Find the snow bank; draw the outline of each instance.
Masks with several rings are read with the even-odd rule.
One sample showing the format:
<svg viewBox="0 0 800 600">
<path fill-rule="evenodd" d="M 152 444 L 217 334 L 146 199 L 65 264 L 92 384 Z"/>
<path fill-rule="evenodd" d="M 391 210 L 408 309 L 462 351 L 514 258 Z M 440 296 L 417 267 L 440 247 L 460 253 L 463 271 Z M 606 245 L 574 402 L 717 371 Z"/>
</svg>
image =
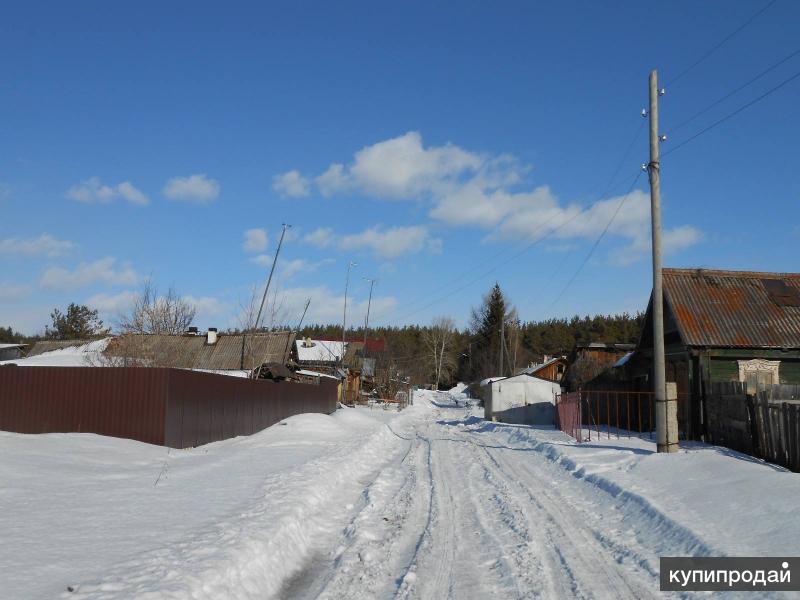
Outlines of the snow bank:
<svg viewBox="0 0 800 600">
<path fill-rule="evenodd" d="M 530 449 L 570 472 L 576 477 L 629 504 L 632 511 L 645 513 L 652 523 L 664 525 L 669 534 L 682 536 L 687 554 L 725 556 L 789 556 L 797 554 L 797 541 L 800 537 L 800 519 L 796 519 L 796 500 L 800 495 L 800 475 L 729 449 L 692 442 L 683 444 L 680 453 L 668 455 L 655 453 L 655 443 L 646 439 L 632 438 L 594 440 L 579 444 L 558 430 L 486 422 L 474 417 L 457 426 L 497 439 L 499 437 L 510 446 Z"/>
<path fill-rule="evenodd" d="M 299 414 L 253 436 L 221 441 L 195 449 L 177 450 L 89 434 L 24 435 L 0 432 L 0 526 L 4 543 L 0 547 L 0 577 L 5 598 L 52 598 L 60 593 L 69 598 L 220 598 L 276 596 L 282 583 L 310 559 L 319 539 L 336 526 L 335 514 L 353 506 L 363 492 L 362 481 L 408 444 L 401 432 L 405 421 L 425 406 L 398 413 L 363 410 L 341 410 L 331 415 Z"/>
</svg>

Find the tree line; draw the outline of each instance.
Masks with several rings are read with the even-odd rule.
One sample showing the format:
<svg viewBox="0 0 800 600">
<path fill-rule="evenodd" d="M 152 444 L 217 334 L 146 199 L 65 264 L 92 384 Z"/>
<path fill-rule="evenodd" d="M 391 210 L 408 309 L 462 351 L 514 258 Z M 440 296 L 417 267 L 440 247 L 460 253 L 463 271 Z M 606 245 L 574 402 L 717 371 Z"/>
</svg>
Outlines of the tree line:
<svg viewBox="0 0 800 600">
<path fill-rule="evenodd" d="M 397 378 L 409 377 L 413 383 L 437 385 L 443 389 L 451 387 L 460 381 L 474 381 L 493 376 L 508 375 L 533 363 L 541 363 L 545 356 L 568 355 L 578 343 L 600 342 L 615 343 L 637 343 L 644 319 L 644 312 L 588 316 L 523 322 L 518 318 L 517 311 L 496 283 L 472 312 L 468 327 L 457 328 L 453 320 L 445 316 L 436 317 L 429 325 L 383 326 L 370 326 L 368 333 L 369 338 L 382 338 L 385 342 L 385 351 L 374 356 L 377 368 L 385 368 Z M 297 336 L 338 340 L 342 337 L 341 324 L 311 324 L 302 328 Z M 348 329 L 347 340 L 361 340 L 365 336 L 363 327 Z"/>
<path fill-rule="evenodd" d="M 415 384 L 448 388 L 460 381 L 470 382 L 493 376 L 508 375 L 533 363 L 541 363 L 545 356 L 568 355 L 577 343 L 599 342 L 616 343 L 637 343 L 645 313 L 588 316 L 525 322 L 519 319 L 516 309 L 496 283 L 472 311 L 468 326 L 459 329 L 451 317 L 439 316 L 427 325 L 369 326 L 368 337 L 384 339 L 384 351 L 371 356 L 376 362 L 376 374 L 388 388 L 396 387 L 390 383 L 409 380 Z M 118 328 L 121 333 L 144 334 L 152 333 L 183 334 L 195 317 L 194 308 L 188 304 L 171 288 L 163 295 L 148 281 L 129 312 L 120 316 Z M 110 334 L 97 311 L 86 306 L 72 303 L 64 310 L 54 309 L 44 336 L 25 336 L 9 327 L 0 327 L 0 343 L 30 343 L 38 339 L 90 339 Z M 342 339 L 342 327 L 336 324 L 308 324 L 296 333 L 299 338 Z M 348 329 L 347 340 L 363 340 L 364 327 Z"/>
</svg>

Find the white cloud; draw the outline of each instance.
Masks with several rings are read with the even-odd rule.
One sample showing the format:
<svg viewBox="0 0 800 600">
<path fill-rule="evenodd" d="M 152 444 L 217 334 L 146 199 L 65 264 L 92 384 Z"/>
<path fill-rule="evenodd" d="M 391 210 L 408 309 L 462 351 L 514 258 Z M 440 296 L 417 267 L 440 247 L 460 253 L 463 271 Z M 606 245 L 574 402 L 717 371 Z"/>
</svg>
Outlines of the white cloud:
<svg viewBox="0 0 800 600">
<path fill-rule="evenodd" d="M 149 202 L 149 198 L 142 192 L 135 187 L 129 182 L 126 181 L 119 184 L 117 188 L 118 193 L 126 200 L 132 203 L 142 205 L 147 205 Z"/>
<path fill-rule="evenodd" d="M 321 248 L 325 248 L 331 245 L 335 240 L 335 236 L 331 228 L 318 228 L 302 237 L 304 242 Z"/>
<path fill-rule="evenodd" d="M 435 147 L 423 147 L 421 135 L 413 131 L 400 136 L 368 146 L 355 153 L 353 162 L 348 166 L 333 164 L 315 180 L 323 195 L 330 195 L 349 189 L 354 189 L 362 193 L 382 198 L 397 199 L 406 199 L 419 197 L 453 181 L 465 173 L 477 171 L 486 161 L 481 155 L 466 151 L 452 144 Z"/>
<path fill-rule="evenodd" d="M 670 254 L 682 250 L 698 243 L 703 240 L 703 233 L 699 230 L 690 226 L 684 225 L 664 232 L 662 239 L 662 246 L 665 254 Z"/>
<path fill-rule="evenodd" d="M 643 191 L 633 190 L 617 214 L 621 196 L 602 199 L 588 206 L 562 202 L 547 185 L 525 186 L 526 179 L 532 169 L 508 154 L 488 155 L 468 151 L 452 144 L 425 147 L 419 132 L 410 132 L 401 136 L 379 142 L 356 152 L 350 164 L 334 163 L 314 180 L 319 190 L 325 196 L 346 192 L 359 194 L 371 198 L 428 202 L 430 218 L 452 227 L 473 227 L 489 231 L 488 239 L 533 240 L 546 236 L 561 240 L 594 240 L 608 227 L 608 236 L 622 239 L 628 256 L 643 256 L 649 242 L 649 199 Z M 423 231 L 412 227 L 407 240 L 393 230 L 382 231 L 374 227 L 359 234 L 339 238 L 328 229 L 320 229 L 304 236 L 307 242 L 323 248 L 336 243 L 344 249 L 371 247 L 378 255 L 386 257 L 417 251 L 426 243 L 432 253 L 440 249 L 441 241 L 427 239 L 423 243 Z M 686 225 L 664 230 L 665 250 L 686 248 L 701 240 L 702 232 Z"/>
<path fill-rule="evenodd" d="M 73 271 L 59 267 L 48 268 L 41 277 L 39 283 L 42 288 L 54 290 L 70 290 L 82 288 L 97 283 L 103 283 L 109 285 L 131 285 L 136 284 L 139 278 L 138 274 L 130 267 L 115 268 L 115 258 L 107 257 L 91 263 L 82 263 Z"/>
<path fill-rule="evenodd" d="M 242 246 L 244 251 L 250 253 L 255 253 L 262 252 L 266 249 L 268 242 L 268 236 L 266 231 L 261 228 L 255 228 L 244 231 L 244 241 Z"/>
<path fill-rule="evenodd" d="M 128 290 L 114 294 L 100 293 L 93 295 L 86 299 L 85 304 L 91 308 L 96 309 L 105 315 L 118 315 L 126 313 L 132 308 L 137 297 L 139 297 L 140 293 Z"/>
<path fill-rule="evenodd" d="M 210 203 L 218 197 L 220 190 L 220 185 L 216 180 L 210 179 L 204 174 L 194 174 L 187 177 L 177 177 L 169 179 L 163 189 L 163 194 L 170 199 L 197 203 L 202 204 Z"/>
<path fill-rule="evenodd" d="M 334 262 L 333 260 L 328 258 L 317 261 L 311 261 L 301 258 L 299 259 L 294 259 L 283 262 L 280 263 L 281 275 L 285 278 L 290 278 L 295 275 L 301 273 L 308 273 L 316 271 L 323 266 Z"/>
<path fill-rule="evenodd" d="M 347 251 L 358 250 L 369 250 L 376 256 L 380 258 L 395 258 L 402 255 L 416 253 L 426 249 L 433 254 L 439 254 L 442 249 L 442 239 L 430 237 L 427 227 L 420 225 L 414 226 L 401 226 L 385 229 L 380 226 L 374 226 L 358 233 L 343 235 L 336 235 L 331 228 L 319 228 L 303 236 L 303 242 L 322 248 L 326 248 L 335 245 L 341 250 Z"/>
<path fill-rule="evenodd" d="M 259 254 L 259 255 L 252 257 L 251 260 L 254 264 L 261 266 L 269 266 L 272 264 L 273 258 L 271 255 L 265 254 Z"/>
<path fill-rule="evenodd" d="M 343 292 L 335 293 L 325 286 L 297 287 L 278 289 L 275 296 L 270 292 L 270 305 L 274 299 L 277 305 L 275 324 L 287 325 L 295 325 L 303 312 L 307 299 L 311 300 L 304 323 L 341 323 L 344 299 Z M 351 287 L 347 304 L 347 317 L 348 327 L 353 324 L 357 326 L 364 322 L 368 300 L 366 293 L 363 297 L 354 295 Z M 395 297 L 374 294 L 372 300 L 370 316 L 392 313 L 398 307 Z M 265 314 L 272 315 L 271 305 L 265 308 Z M 262 287 L 257 296 L 259 301 L 263 292 Z"/>
<path fill-rule="evenodd" d="M 42 234 L 37 237 L 31 238 L 7 238 L 0 240 L 0 254 L 31 256 L 45 256 L 53 258 L 64 254 L 73 249 L 75 245 L 72 241 L 60 240 L 49 234 Z"/>
<path fill-rule="evenodd" d="M 230 308 L 227 304 L 217 298 L 208 296 L 196 297 L 191 295 L 183 296 L 184 300 L 194 306 L 196 310 L 196 320 L 202 320 L 210 318 L 218 318 L 226 314 Z M 210 326 L 214 326 L 212 323 Z"/>
<path fill-rule="evenodd" d="M 327 197 L 346 190 L 349 184 L 348 176 L 345 174 L 344 165 L 340 164 L 331 164 L 327 170 L 316 178 L 315 181 L 321 193 Z"/>
<path fill-rule="evenodd" d="M 296 170 L 292 170 L 285 173 L 274 176 L 272 187 L 275 191 L 284 196 L 293 197 L 303 197 L 309 195 L 310 189 L 310 181 L 304 177 Z"/>
<path fill-rule="evenodd" d="M 142 205 L 147 205 L 150 199 L 127 180 L 114 186 L 110 186 L 102 183 L 98 177 L 92 177 L 74 186 L 67 191 L 66 196 L 71 199 L 79 202 L 88 203 L 108 203 L 118 198 L 122 198 L 133 204 Z"/>
<path fill-rule="evenodd" d="M 423 226 L 411 226 L 407 227 L 395 227 L 384 230 L 378 227 L 369 228 L 360 233 L 342 236 L 338 243 L 342 250 L 370 249 L 377 257 L 388 258 L 394 258 L 405 254 L 416 253 L 424 249 L 430 240 L 427 229 Z M 439 240 L 439 250 L 441 245 Z"/>
<path fill-rule="evenodd" d="M 662 252 L 666 255 L 670 255 L 692 246 L 702 241 L 704 236 L 701 231 L 691 226 L 681 226 L 671 229 L 664 230 L 662 237 Z M 637 236 L 631 236 L 632 242 L 626 246 L 614 250 L 611 255 L 613 263 L 624 266 L 633 263 L 643 258 L 650 256 L 652 247 L 650 230 L 646 229 Z"/>
</svg>

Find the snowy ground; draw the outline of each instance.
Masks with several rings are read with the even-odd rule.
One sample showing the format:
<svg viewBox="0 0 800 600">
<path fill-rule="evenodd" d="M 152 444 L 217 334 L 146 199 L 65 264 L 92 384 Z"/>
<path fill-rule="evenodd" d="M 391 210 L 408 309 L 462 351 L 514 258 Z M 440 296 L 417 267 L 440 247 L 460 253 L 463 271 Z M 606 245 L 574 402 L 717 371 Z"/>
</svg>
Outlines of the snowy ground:
<svg viewBox="0 0 800 600">
<path fill-rule="evenodd" d="M 415 406 L 400 413 L 378 409 L 343 409 L 332 415 L 297 415 L 256 435 L 179 451 L 87 434 L 20 435 L 0 432 L 0 579 L 4 598 L 489 598 L 656 598 L 659 555 L 797 555 L 800 521 L 792 515 L 800 489 L 800 476 L 722 449 L 696 445 L 674 456 L 656 455 L 651 443 L 636 439 L 575 444 L 558 431 L 488 423 L 448 395 L 422 392 Z"/>
</svg>

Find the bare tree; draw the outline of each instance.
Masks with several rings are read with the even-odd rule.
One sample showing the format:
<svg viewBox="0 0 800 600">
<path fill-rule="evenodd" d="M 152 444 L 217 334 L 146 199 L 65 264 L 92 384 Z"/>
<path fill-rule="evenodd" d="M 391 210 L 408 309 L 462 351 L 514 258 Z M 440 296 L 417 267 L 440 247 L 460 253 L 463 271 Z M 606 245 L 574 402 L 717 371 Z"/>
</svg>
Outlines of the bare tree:
<svg viewBox="0 0 800 600">
<path fill-rule="evenodd" d="M 118 329 L 122 335 L 114 341 L 113 345 L 107 352 L 113 364 L 124 366 L 182 366 L 185 361 L 182 355 L 183 344 L 160 344 L 153 340 L 152 335 L 180 335 L 186 332 L 194 319 L 196 312 L 195 306 L 180 296 L 172 285 L 163 296 L 149 278 L 135 299 L 130 310 L 118 318 Z"/>
<path fill-rule="evenodd" d="M 434 319 L 429 329 L 424 330 L 423 339 L 432 360 L 433 370 L 435 377 L 435 388 L 437 390 L 443 375 L 451 375 L 457 365 L 450 348 L 455 332 L 455 324 L 452 318 L 442 316 Z"/>
<path fill-rule="evenodd" d="M 196 316 L 196 307 L 179 295 L 171 285 L 165 295 L 160 295 L 156 287 L 149 278 L 144 284 L 140 293 L 135 299 L 133 306 L 129 312 L 121 316 L 119 320 L 119 328 L 122 333 L 179 335 L 185 333 Z"/>
</svg>

